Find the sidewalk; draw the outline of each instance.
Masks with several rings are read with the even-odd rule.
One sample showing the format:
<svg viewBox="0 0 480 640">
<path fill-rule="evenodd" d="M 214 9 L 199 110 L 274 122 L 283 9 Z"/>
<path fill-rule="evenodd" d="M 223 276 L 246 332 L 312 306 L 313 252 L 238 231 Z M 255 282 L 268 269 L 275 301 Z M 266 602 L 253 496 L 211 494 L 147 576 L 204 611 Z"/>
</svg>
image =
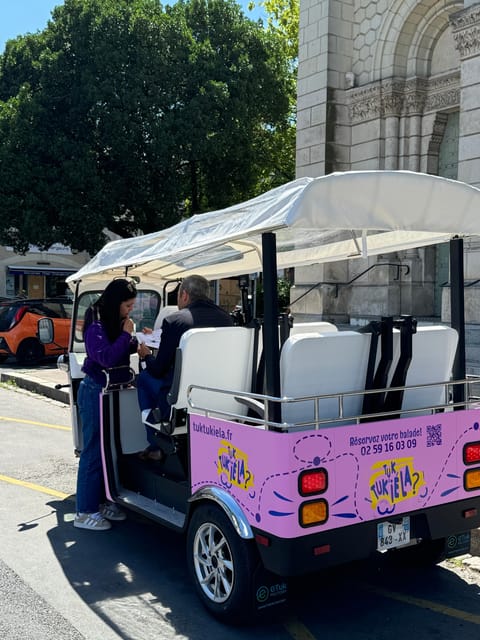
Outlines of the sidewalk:
<svg viewBox="0 0 480 640">
<path fill-rule="evenodd" d="M 56 385 L 68 385 L 68 377 L 66 373 L 57 369 L 56 365 L 44 365 L 22 369 L 18 369 L 2 368 L 0 374 L 0 382 L 13 384 L 20 388 L 42 395 L 69 405 L 69 391 L 68 387 L 57 389 Z"/>
<path fill-rule="evenodd" d="M 19 369 L 9 369 L 0 371 L 0 382 L 6 383 L 10 382 L 20 388 L 39 394 L 69 405 L 69 387 L 57 389 L 56 385 L 68 385 L 68 377 L 65 371 L 60 371 L 56 366 L 50 366 L 46 365 L 35 368 Z M 480 571 L 480 529 L 472 530 L 471 555 L 465 556 L 462 560 L 465 565 L 474 570 Z"/>
</svg>

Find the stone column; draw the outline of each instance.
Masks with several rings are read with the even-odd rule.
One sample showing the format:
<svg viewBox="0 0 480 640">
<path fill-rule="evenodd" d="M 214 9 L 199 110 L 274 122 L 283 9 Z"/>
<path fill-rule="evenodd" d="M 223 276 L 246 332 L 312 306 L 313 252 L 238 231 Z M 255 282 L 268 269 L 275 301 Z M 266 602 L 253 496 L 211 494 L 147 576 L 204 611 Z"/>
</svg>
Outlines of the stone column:
<svg viewBox="0 0 480 640">
<path fill-rule="evenodd" d="M 425 103 L 426 86 L 424 81 L 418 78 L 415 78 L 407 82 L 405 100 L 405 106 L 408 119 L 408 159 L 407 168 L 412 171 L 420 171 L 420 166 L 422 128 L 422 119 Z"/>
<path fill-rule="evenodd" d="M 382 102 L 384 118 L 384 138 L 385 142 L 384 147 L 384 168 L 387 170 L 397 170 L 399 167 L 399 139 L 400 135 L 399 130 L 400 118 L 403 102 L 403 98 L 404 82 L 400 80 L 390 80 L 382 83 Z"/>
<path fill-rule="evenodd" d="M 473 3 L 465 1 L 466 8 L 450 16 L 455 45 L 460 55 L 461 65 L 459 144 L 458 179 L 476 186 L 480 187 L 480 3 Z"/>
</svg>

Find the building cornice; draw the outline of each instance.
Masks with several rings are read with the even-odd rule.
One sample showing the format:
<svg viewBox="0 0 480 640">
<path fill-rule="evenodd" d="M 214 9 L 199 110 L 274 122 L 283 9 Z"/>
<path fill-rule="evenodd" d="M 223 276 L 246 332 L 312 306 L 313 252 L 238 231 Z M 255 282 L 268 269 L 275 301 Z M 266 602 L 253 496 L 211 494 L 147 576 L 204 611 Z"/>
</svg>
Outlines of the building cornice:
<svg viewBox="0 0 480 640">
<path fill-rule="evenodd" d="M 399 78 L 392 78 L 372 83 L 366 86 L 351 89 L 347 91 L 350 119 L 351 123 L 355 124 L 384 117 L 399 117 L 403 115 L 420 115 L 441 109 L 458 107 L 460 99 L 460 72 L 455 72 L 448 74 L 429 79 L 416 77 L 406 80 Z"/>
<path fill-rule="evenodd" d="M 459 52 L 461 60 L 480 55 L 480 4 L 477 4 L 455 13 L 450 16 L 450 22 L 452 26 L 453 36 L 456 48 Z"/>
</svg>

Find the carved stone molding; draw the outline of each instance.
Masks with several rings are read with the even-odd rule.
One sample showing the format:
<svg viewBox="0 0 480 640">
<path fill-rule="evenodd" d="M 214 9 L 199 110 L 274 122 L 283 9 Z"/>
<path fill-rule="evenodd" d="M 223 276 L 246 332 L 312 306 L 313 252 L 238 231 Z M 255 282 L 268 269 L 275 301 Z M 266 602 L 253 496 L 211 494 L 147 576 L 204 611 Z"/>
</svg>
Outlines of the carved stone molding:
<svg viewBox="0 0 480 640">
<path fill-rule="evenodd" d="M 423 78 L 412 78 L 407 81 L 405 85 L 404 106 L 404 110 L 408 115 L 422 114 L 424 110 L 428 87 L 428 81 Z"/>
<path fill-rule="evenodd" d="M 460 99 L 460 74 L 456 72 L 448 75 L 430 79 L 416 77 L 406 80 L 399 78 L 393 78 L 373 83 L 365 87 L 355 88 L 347 91 L 350 119 L 351 123 L 355 124 L 385 117 L 408 115 L 421 115 L 427 112 L 442 110 L 458 106 Z"/>
<path fill-rule="evenodd" d="M 450 16 L 450 20 L 452 27 L 455 44 L 462 60 L 479 55 L 480 55 L 480 4 L 476 4 L 462 11 L 455 13 Z"/>
<path fill-rule="evenodd" d="M 459 11 L 450 15 L 450 20 L 452 27 L 454 31 L 461 29 L 467 28 L 474 25 L 480 25 L 480 2 L 465 9 Z"/>
<path fill-rule="evenodd" d="M 381 112 L 385 117 L 394 116 L 399 116 L 402 110 L 404 98 L 405 81 L 401 79 L 391 78 L 381 82 Z"/>
<path fill-rule="evenodd" d="M 428 83 L 428 91 L 424 110 L 426 112 L 439 111 L 454 107 L 458 107 L 460 103 L 460 82 L 461 80 L 459 71 L 446 75 L 435 78 L 431 78 Z"/>
<path fill-rule="evenodd" d="M 428 96 L 425 106 L 425 112 L 439 111 L 458 106 L 460 102 L 460 88 L 456 88 L 445 92 L 437 93 Z"/>
<path fill-rule="evenodd" d="M 438 113 L 434 121 L 432 134 L 430 142 L 430 150 L 434 152 L 439 153 L 440 145 L 443 139 L 448 119 L 448 115 L 444 113 Z"/>
<path fill-rule="evenodd" d="M 373 119 L 380 117 L 381 113 L 381 106 L 380 83 L 374 83 L 366 87 L 350 89 L 347 93 L 350 97 L 349 108 L 350 119 L 352 123 L 367 121 Z"/>
<path fill-rule="evenodd" d="M 433 92 L 446 90 L 450 90 L 459 86 L 460 82 L 460 71 L 456 71 L 445 75 L 430 78 L 428 81 L 428 88 L 429 92 Z"/>
</svg>

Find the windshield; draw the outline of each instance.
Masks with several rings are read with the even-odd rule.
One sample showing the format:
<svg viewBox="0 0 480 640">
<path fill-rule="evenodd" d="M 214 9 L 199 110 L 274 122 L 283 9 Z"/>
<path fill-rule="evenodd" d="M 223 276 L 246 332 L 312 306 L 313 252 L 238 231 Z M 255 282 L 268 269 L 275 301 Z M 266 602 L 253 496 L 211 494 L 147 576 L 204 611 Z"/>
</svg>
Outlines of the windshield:
<svg viewBox="0 0 480 640">
<path fill-rule="evenodd" d="M 10 305 L 0 305 L 0 331 L 7 331 L 12 325 L 15 318 L 16 313 L 19 309 L 19 305 Z"/>
<path fill-rule="evenodd" d="M 153 328 L 155 320 L 159 312 L 161 299 L 158 292 L 151 290 L 140 290 L 137 295 L 134 308 L 130 315 L 136 326 L 136 330 L 139 331 L 147 327 Z M 76 344 L 81 344 L 83 350 L 83 324 L 86 311 L 99 297 L 102 291 L 91 291 L 81 295 L 78 301 L 76 316 L 74 340 Z M 78 352 L 78 348 L 73 350 Z"/>
</svg>

